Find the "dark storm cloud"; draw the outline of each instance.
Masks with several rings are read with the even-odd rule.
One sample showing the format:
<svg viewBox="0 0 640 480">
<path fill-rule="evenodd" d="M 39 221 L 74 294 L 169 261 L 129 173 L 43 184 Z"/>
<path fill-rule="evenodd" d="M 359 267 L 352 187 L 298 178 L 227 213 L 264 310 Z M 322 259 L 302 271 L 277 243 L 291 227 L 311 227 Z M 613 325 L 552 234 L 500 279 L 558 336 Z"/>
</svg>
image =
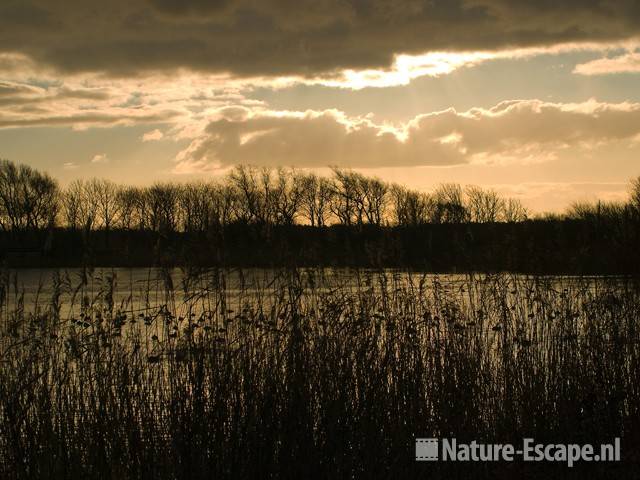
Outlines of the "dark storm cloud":
<svg viewBox="0 0 640 480">
<path fill-rule="evenodd" d="M 31 4 L 26 2 L 18 2 L 9 0 L 4 6 L 0 6 L 0 17 L 4 26 L 9 30 L 17 30 L 22 29 L 27 30 L 50 27 L 52 24 L 52 17 L 47 9 L 41 7 L 35 4 Z"/>
<path fill-rule="evenodd" d="M 389 65 L 395 53 L 421 53 L 434 50 L 504 49 L 519 46 L 546 45 L 575 41 L 608 41 L 628 39 L 640 34 L 640 9 L 636 0 L 603 1 L 589 0 L 403 0 L 113 0 L 106 2 L 87 0 L 6 0 L 0 10 L 0 52 L 23 53 L 42 63 L 67 71 L 98 71 L 113 75 L 130 74 L 151 70 L 165 70 L 181 67 L 210 72 L 227 72 L 238 75 L 329 74 L 339 69 L 384 67 Z"/>
</svg>

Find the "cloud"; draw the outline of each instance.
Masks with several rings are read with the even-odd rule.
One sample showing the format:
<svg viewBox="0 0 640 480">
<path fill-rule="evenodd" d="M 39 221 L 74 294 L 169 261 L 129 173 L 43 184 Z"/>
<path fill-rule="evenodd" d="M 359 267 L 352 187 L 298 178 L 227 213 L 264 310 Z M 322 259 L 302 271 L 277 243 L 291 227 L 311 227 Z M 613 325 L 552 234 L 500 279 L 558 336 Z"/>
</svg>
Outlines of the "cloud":
<svg viewBox="0 0 640 480">
<path fill-rule="evenodd" d="M 65 162 L 63 165 L 63 169 L 66 170 L 73 170 L 78 168 L 78 165 L 73 162 Z"/>
<path fill-rule="evenodd" d="M 203 14 L 209 14 L 220 11 L 229 6 L 233 2 L 230 0 L 150 0 L 151 4 L 160 11 L 172 15 Z"/>
<path fill-rule="evenodd" d="M 23 75 L 17 73 L 4 80 L 0 80 L 0 128 L 16 128 L 40 126 L 69 126 L 75 129 L 141 124 L 170 124 L 175 127 L 185 128 L 189 125 L 199 131 L 202 117 L 207 115 L 210 109 L 217 109 L 230 104 L 258 106 L 261 102 L 245 99 L 235 87 L 230 87 L 217 79 L 196 75 L 188 75 L 169 78 L 161 75 L 148 77 L 143 80 L 124 80 L 112 81 L 88 76 L 80 79 L 68 78 L 61 80 L 43 73 L 39 76 Z"/>
<path fill-rule="evenodd" d="M 611 58 L 604 58 L 598 59 L 577 65 L 574 70 L 574 73 L 585 75 L 601 75 L 621 73 L 640 73 L 640 52 L 630 52 Z"/>
<path fill-rule="evenodd" d="M 569 52 L 605 52 L 637 45 L 635 42 L 623 41 L 606 43 L 581 42 L 564 43 L 552 46 L 539 47 L 513 48 L 492 51 L 486 50 L 452 52 L 442 51 L 434 51 L 423 54 L 415 55 L 400 54 L 394 56 L 392 63 L 388 68 L 357 70 L 349 69 L 328 75 L 321 75 L 310 78 L 280 78 L 269 83 L 275 88 L 297 84 L 315 85 L 356 90 L 373 87 L 378 88 L 408 85 L 414 79 L 426 76 L 437 77 L 449 74 L 459 69 L 473 67 L 490 61 L 501 60 L 514 60 L 527 59 L 542 55 L 558 55 Z"/>
<path fill-rule="evenodd" d="M 143 142 L 156 141 L 162 139 L 164 136 L 163 132 L 158 129 L 157 129 L 150 131 L 143 134 L 142 139 Z"/>
<path fill-rule="evenodd" d="M 20 109 L 15 111 L 15 115 L 7 115 L 0 113 L 0 128 L 12 128 L 46 126 L 71 126 L 75 129 L 82 130 L 91 127 L 98 127 L 124 125 L 155 123 L 165 122 L 177 116 L 178 112 L 154 112 L 147 114 L 143 112 L 123 112 L 123 115 L 119 115 L 115 112 L 89 111 L 83 113 L 79 112 L 74 112 L 68 115 L 57 115 L 47 110 L 37 109 Z"/>
<path fill-rule="evenodd" d="M 536 163 L 551 160 L 568 151 L 577 155 L 584 155 L 604 144 L 621 141 L 631 141 L 640 131 L 640 104 L 624 103 L 615 104 L 601 103 L 594 100 L 573 104 L 550 103 L 537 100 L 514 100 L 501 103 L 489 109 L 474 108 L 462 113 L 452 109 L 420 115 L 404 125 L 394 126 L 377 124 L 367 117 L 350 118 L 337 110 L 294 112 L 245 111 L 228 114 L 220 110 L 200 136 L 178 155 L 174 172 L 190 173 L 221 168 L 240 163 L 259 165 L 290 165 L 302 167 L 321 167 L 332 165 L 359 168 L 424 166 L 440 166 L 470 164 Z"/>
<path fill-rule="evenodd" d="M 216 0 L 114 0 L 107 2 L 80 0 L 5 0 L 0 8 L 0 54 L 23 55 L 41 65 L 67 72 L 99 72 L 122 77 L 145 73 L 183 69 L 242 77 L 298 76 L 307 78 L 330 77 L 344 71 L 386 70 L 391 67 L 399 54 L 418 56 L 430 52 L 462 52 L 497 51 L 531 47 L 552 47 L 560 44 L 589 42 L 604 43 L 626 40 L 640 35 L 640 8 L 635 0 L 609 2 L 573 0 L 561 2 L 522 0 L 404 0 Z"/>
<path fill-rule="evenodd" d="M 104 154 L 97 154 L 92 158 L 91 163 L 97 164 L 102 163 L 109 163 L 110 160 L 107 155 L 103 153 Z"/>
<path fill-rule="evenodd" d="M 27 96 L 36 94 L 37 96 L 42 90 L 34 86 L 7 81 L 0 81 L 0 99 L 5 98 Z"/>
</svg>

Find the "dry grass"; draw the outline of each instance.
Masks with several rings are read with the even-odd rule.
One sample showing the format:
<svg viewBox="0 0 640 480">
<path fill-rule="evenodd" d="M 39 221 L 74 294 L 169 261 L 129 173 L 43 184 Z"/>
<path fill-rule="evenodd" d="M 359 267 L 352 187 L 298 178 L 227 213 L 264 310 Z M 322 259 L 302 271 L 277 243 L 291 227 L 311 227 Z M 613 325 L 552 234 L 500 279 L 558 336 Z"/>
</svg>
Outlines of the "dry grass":
<svg viewBox="0 0 640 480">
<path fill-rule="evenodd" d="M 400 478 L 426 474 L 447 477 L 455 466 L 417 464 L 413 459 L 414 437 L 452 436 L 458 439 L 519 442 L 524 436 L 552 442 L 608 442 L 622 435 L 623 455 L 629 462 L 640 431 L 640 333 L 638 329 L 640 290 L 632 281 L 605 279 L 550 279 L 507 276 L 469 276 L 462 280 L 353 271 L 351 279 L 344 284 L 318 270 L 282 272 L 259 288 L 227 288 L 228 271 L 185 272 L 184 280 L 177 287 L 167 271 L 156 286 L 146 285 L 143 303 L 127 299 L 114 298 L 115 277 L 105 276 L 98 291 L 91 291 L 90 282 L 56 274 L 52 295 L 26 305 L 18 284 L 8 272 L 1 283 L 0 398 L 0 477 L 11 478 Z M 474 473 L 487 474 L 494 472 L 475 467 Z"/>
</svg>

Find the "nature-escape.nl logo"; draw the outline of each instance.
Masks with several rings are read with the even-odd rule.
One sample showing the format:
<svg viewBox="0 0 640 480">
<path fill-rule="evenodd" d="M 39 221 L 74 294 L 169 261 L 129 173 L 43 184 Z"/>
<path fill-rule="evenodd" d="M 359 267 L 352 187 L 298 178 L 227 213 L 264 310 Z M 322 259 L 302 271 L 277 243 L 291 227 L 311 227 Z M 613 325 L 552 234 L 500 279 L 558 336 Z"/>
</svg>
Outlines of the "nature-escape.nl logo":
<svg viewBox="0 0 640 480">
<path fill-rule="evenodd" d="M 474 441 L 467 443 L 458 442 L 455 438 L 416 438 L 415 455 L 417 461 L 488 462 L 505 461 L 510 462 L 517 460 L 536 462 L 565 462 L 568 467 L 572 467 L 576 461 L 593 462 L 620 462 L 620 438 L 615 437 L 613 443 L 594 446 L 590 444 L 547 444 L 537 443 L 531 438 L 524 438 L 521 445 L 517 446 L 510 444 L 487 444 Z"/>
</svg>

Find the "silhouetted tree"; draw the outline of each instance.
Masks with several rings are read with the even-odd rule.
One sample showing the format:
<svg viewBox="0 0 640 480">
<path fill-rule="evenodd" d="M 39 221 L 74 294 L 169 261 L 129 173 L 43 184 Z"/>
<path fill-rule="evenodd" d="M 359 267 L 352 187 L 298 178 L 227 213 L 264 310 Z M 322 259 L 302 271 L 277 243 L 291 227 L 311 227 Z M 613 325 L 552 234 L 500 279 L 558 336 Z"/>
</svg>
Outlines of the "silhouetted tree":
<svg viewBox="0 0 640 480">
<path fill-rule="evenodd" d="M 172 232 L 176 230 L 177 224 L 177 202 L 178 190 L 176 186 L 171 184 L 163 184 L 157 183 L 145 191 L 145 209 L 146 217 L 145 224 L 152 230 L 163 232 Z"/>
<path fill-rule="evenodd" d="M 463 223 L 468 221 L 469 217 L 468 211 L 464 204 L 464 195 L 461 185 L 448 183 L 439 185 L 436 189 L 433 195 L 433 207 L 430 220 L 434 223 Z"/>
<path fill-rule="evenodd" d="M 88 231 L 94 227 L 97 213 L 97 204 L 88 187 L 88 183 L 82 180 L 74 180 L 67 186 L 62 195 L 62 211 L 68 227 L 75 229 L 81 227 Z"/>
<path fill-rule="evenodd" d="M 117 201 L 119 213 L 117 227 L 127 230 L 132 230 L 135 226 L 140 224 L 138 205 L 139 197 L 142 193 L 138 188 L 130 186 L 119 188 L 117 195 Z"/>
<path fill-rule="evenodd" d="M 302 176 L 291 169 L 277 168 L 274 185 L 271 189 L 272 194 L 271 199 L 275 215 L 274 223 L 279 224 L 290 225 L 294 224 L 296 218 L 300 212 L 303 197 L 302 182 Z"/>
<path fill-rule="evenodd" d="M 331 212 L 336 218 L 341 225 L 351 225 L 356 217 L 357 207 L 357 186 L 352 173 L 338 168 L 332 168 L 334 177 L 331 184 L 332 190 L 331 200 L 329 208 Z"/>
<path fill-rule="evenodd" d="M 429 213 L 431 208 L 432 200 L 428 194 L 423 193 L 411 190 L 399 185 L 393 185 L 390 190 L 393 208 L 393 223 L 397 225 L 414 226 L 425 224 L 429 221 Z"/>
<path fill-rule="evenodd" d="M 0 227 L 4 230 L 13 230 L 42 229 L 54 225 L 59 203 L 58 196 L 59 192 L 57 184 L 49 175 L 40 172 L 26 165 L 17 165 L 7 160 L 0 160 Z"/>
<path fill-rule="evenodd" d="M 105 179 L 100 179 L 94 178 L 88 182 L 86 186 L 87 190 L 87 194 L 95 206 L 96 219 L 99 227 L 109 232 L 118 220 L 121 213 L 119 198 L 120 187 L 113 182 Z"/>
<path fill-rule="evenodd" d="M 478 223 L 487 223 L 496 222 L 503 217 L 505 209 L 505 200 L 500 197 L 497 192 L 490 190 L 485 190 L 476 186 L 469 186 L 465 189 L 466 205 L 470 221 Z"/>
<path fill-rule="evenodd" d="M 177 206 L 177 213 L 180 225 L 183 231 L 188 232 L 201 232 L 207 230 L 209 219 L 212 200 L 211 189 L 209 184 L 202 182 L 197 182 L 179 186 L 176 190 Z"/>
<path fill-rule="evenodd" d="M 318 176 L 314 174 L 300 176 L 299 180 L 301 184 L 301 202 L 300 206 L 302 214 L 308 221 L 311 226 L 324 226 L 329 212 L 329 206 L 332 199 L 333 191 L 331 183 L 327 178 Z"/>
<path fill-rule="evenodd" d="M 361 176 L 359 177 L 360 187 L 364 201 L 364 209 L 367 222 L 378 226 L 382 224 L 384 220 L 388 201 L 388 196 L 389 186 L 384 182 L 376 178 L 368 178 Z"/>
<path fill-rule="evenodd" d="M 509 223 L 518 222 L 526 221 L 529 215 L 528 211 L 521 201 L 517 199 L 511 198 L 507 198 L 504 203 L 504 208 L 503 215 L 501 220 Z"/>
<path fill-rule="evenodd" d="M 247 223 L 256 222 L 264 222 L 266 218 L 265 203 L 264 192 L 260 189 L 258 176 L 260 175 L 255 168 L 243 165 L 240 165 L 235 167 L 229 176 L 229 180 L 238 193 L 238 197 L 239 201 L 236 205 L 236 215 L 239 220 Z"/>
<path fill-rule="evenodd" d="M 238 219 L 237 214 L 239 202 L 239 198 L 237 190 L 227 182 L 223 184 L 218 184 L 214 185 L 213 198 L 212 215 L 213 223 L 220 226 L 228 225 Z"/>
<path fill-rule="evenodd" d="M 368 178 L 357 172 L 334 168 L 333 173 L 334 175 L 330 209 L 341 224 L 346 225 L 356 224 L 360 225 L 367 223 L 379 225 L 383 222 L 388 199 L 388 185 L 378 179 Z"/>
</svg>

